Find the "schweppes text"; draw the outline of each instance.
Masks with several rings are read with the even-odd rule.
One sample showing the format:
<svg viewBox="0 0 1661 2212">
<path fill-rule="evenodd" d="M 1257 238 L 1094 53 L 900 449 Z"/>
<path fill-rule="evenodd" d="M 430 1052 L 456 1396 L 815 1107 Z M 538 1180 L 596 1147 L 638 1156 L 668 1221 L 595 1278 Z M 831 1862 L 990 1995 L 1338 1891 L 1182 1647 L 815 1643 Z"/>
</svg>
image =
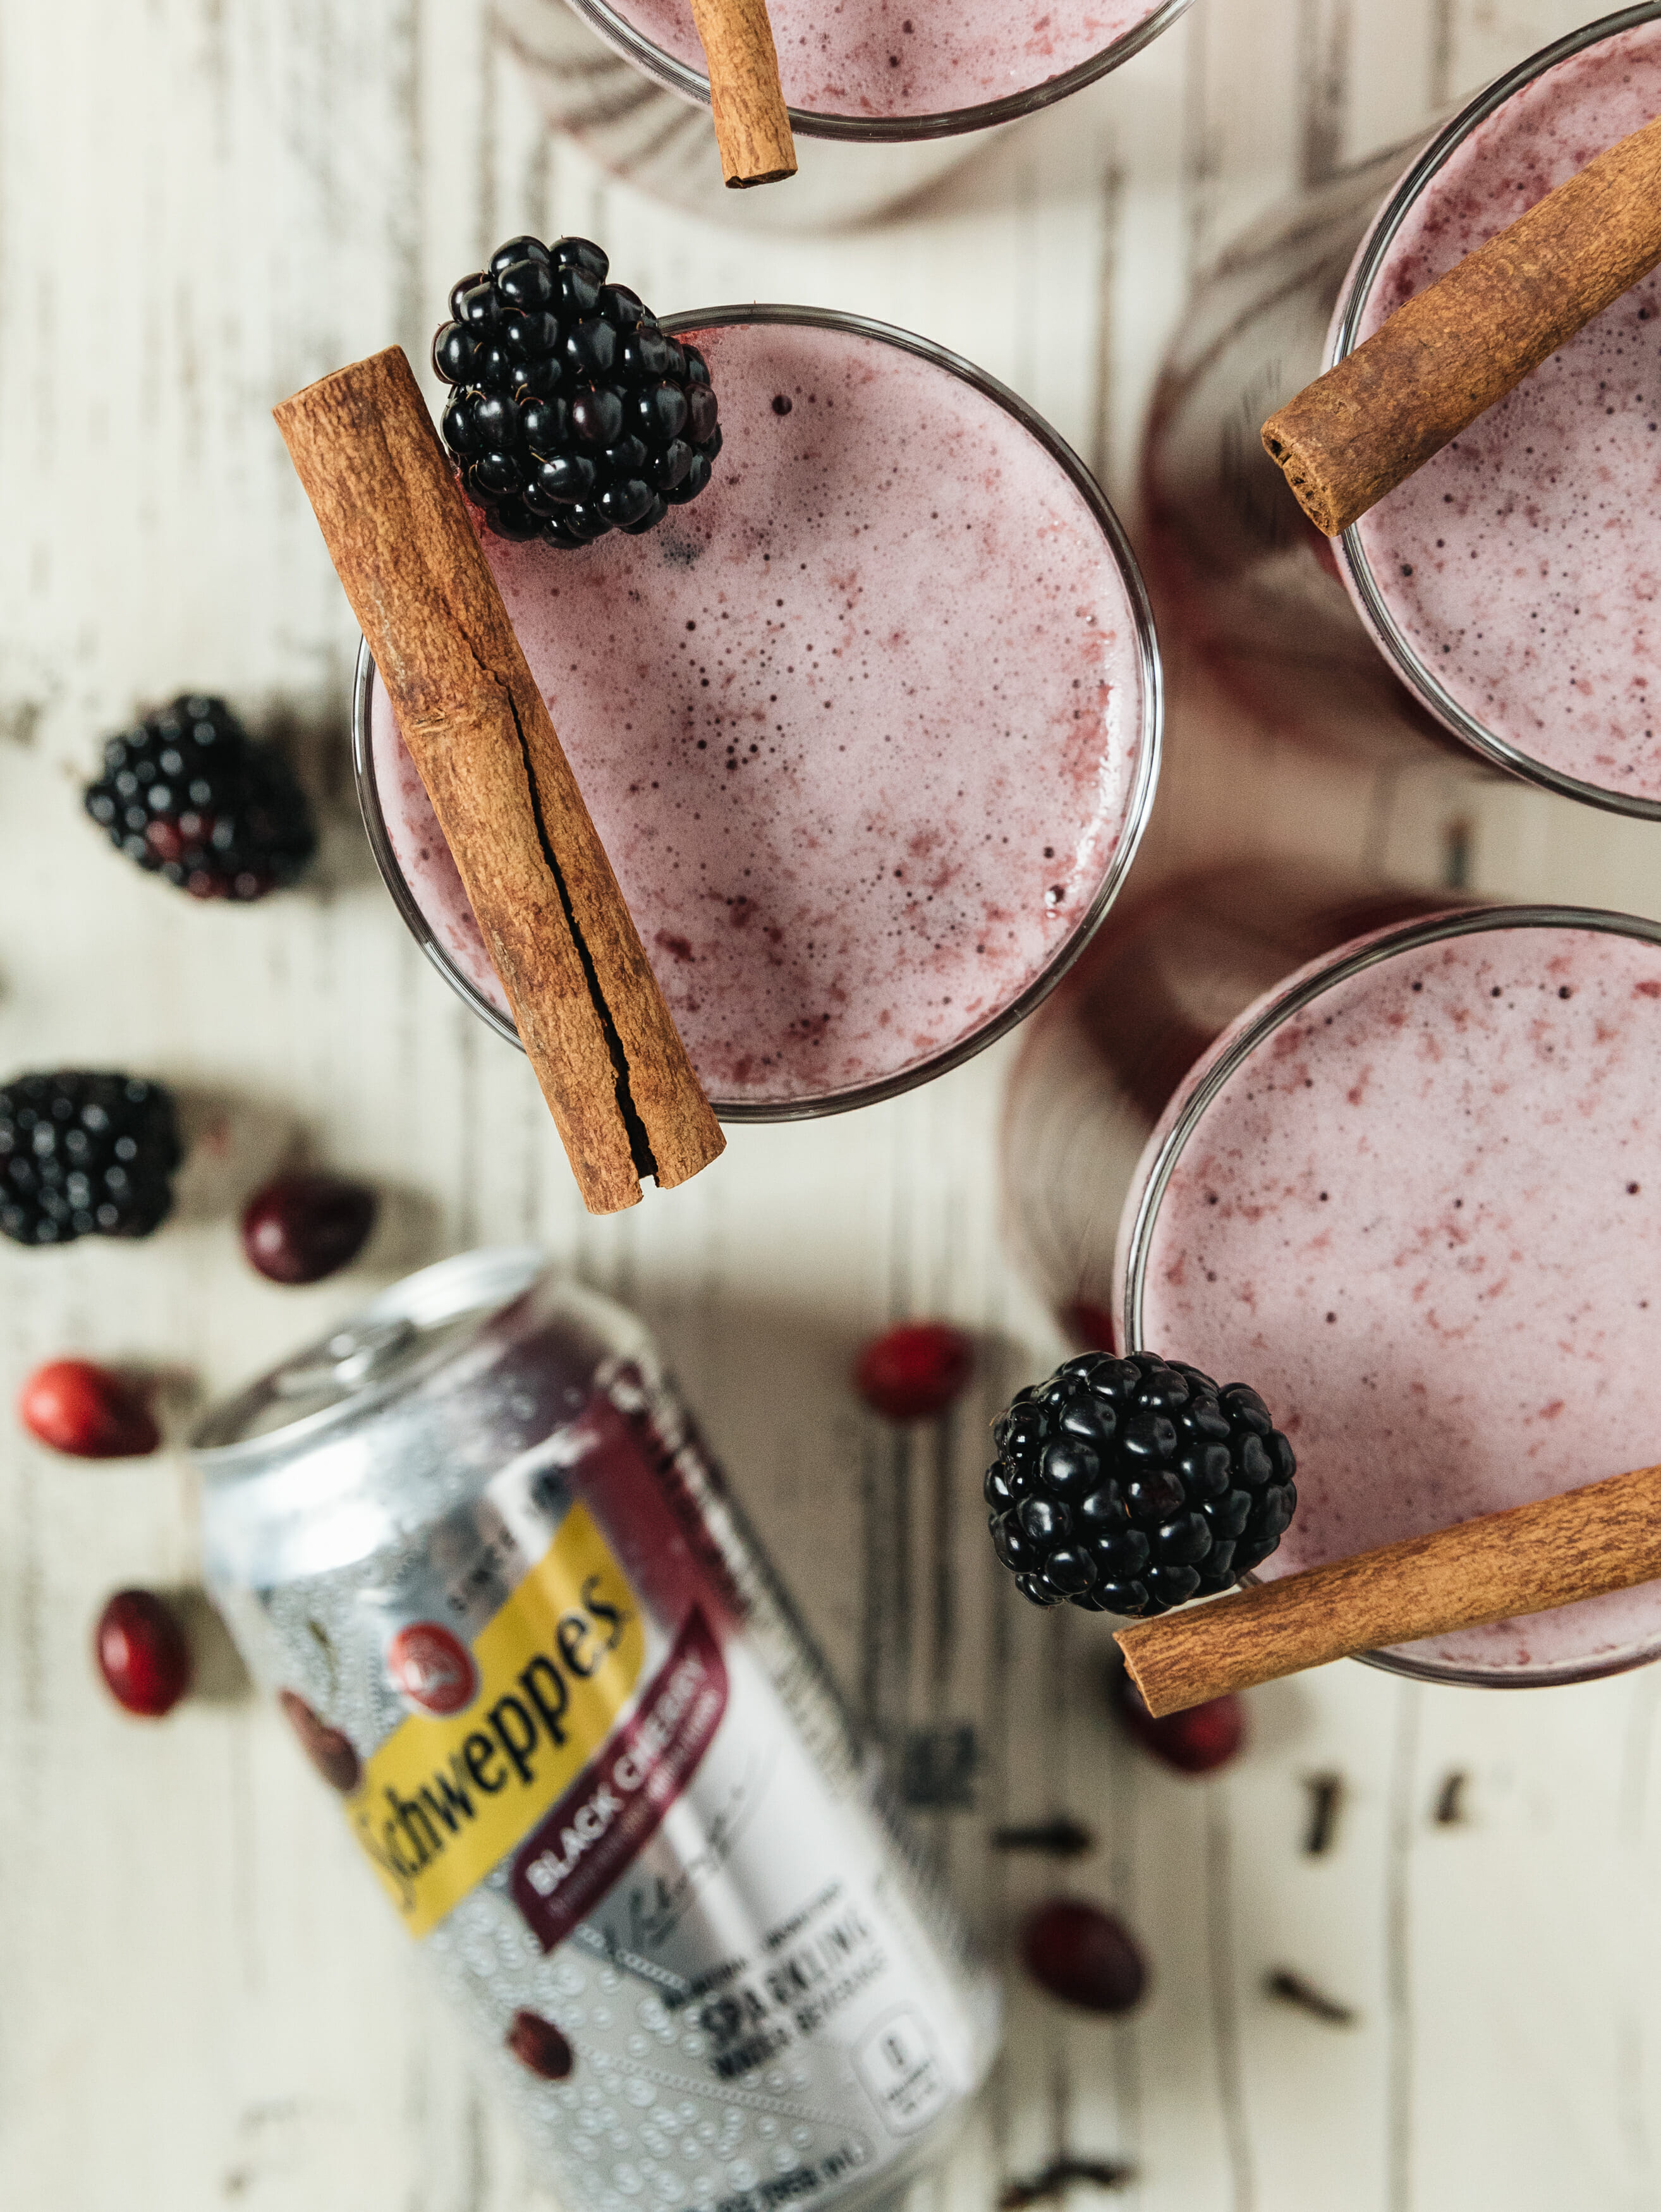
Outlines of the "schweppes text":
<svg viewBox="0 0 1661 2212">
<path fill-rule="evenodd" d="M 586 1508 L 574 1506 L 549 1547 L 472 1646 L 478 1687 L 465 1710 L 442 1717 L 412 1711 L 368 1760 L 348 1809 L 356 1833 L 413 1935 L 426 1935 L 536 1823 L 607 1736 L 636 1687 L 646 1651 L 639 1605 Z"/>
</svg>

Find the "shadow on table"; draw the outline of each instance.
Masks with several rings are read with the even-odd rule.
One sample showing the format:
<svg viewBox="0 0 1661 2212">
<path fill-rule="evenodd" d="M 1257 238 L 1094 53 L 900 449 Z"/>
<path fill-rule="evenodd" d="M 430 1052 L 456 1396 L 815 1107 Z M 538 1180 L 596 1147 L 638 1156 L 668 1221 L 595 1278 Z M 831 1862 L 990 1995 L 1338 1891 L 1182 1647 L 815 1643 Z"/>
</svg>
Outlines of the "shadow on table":
<svg viewBox="0 0 1661 2212">
<path fill-rule="evenodd" d="M 885 1735 L 924 1715 L 909 1711 L 916 1692 L 915 1654 L 973 1641 L 984 1632 L 984 1588 L 969 1581 L 985 1528 L 980 1480 L 991 1451 L 986 1427 L 1027 1373 L 1019 1348 L 993 1334 L 976 1334 L 977 1371 L 964 1395 L 940 1419 L 902 1425 L 885 1420 L 863 1405 L 851 1376 L 861 1346 L 886 1322 L 852 1301 L 815 1303 L 681 1291 L 642 1299 L 642 1311 L 700 1428 L 865 1723 Z"/>
<path fill-rule="evenodd" d="M 192 1655 L 192 1697 L 215 1705 L 237 1704 L 252 1698 L 255 1687 L 223 1621 L 204 1589 L 192 1586 L 166 1594 L 179 1620 Z"/>
<path fill-rule="evenodd" d="M 303 1117 L 267 1100 L 186 1085 L 176 1091 L 186 1158 L 176 1180 L 174 1218 L 184 1223 L 224 1222 L 234 1229 L 249 1199 L 278 1173 L 305 1171 L 350 1173 L 314 1156 Z M 447 1248 L 436 1203 L 423 1188 L 368 1176 L 379 1202 L 375 1226 L 356 1265 L 388 1281 L 445 1255 Z"/>
</svg>

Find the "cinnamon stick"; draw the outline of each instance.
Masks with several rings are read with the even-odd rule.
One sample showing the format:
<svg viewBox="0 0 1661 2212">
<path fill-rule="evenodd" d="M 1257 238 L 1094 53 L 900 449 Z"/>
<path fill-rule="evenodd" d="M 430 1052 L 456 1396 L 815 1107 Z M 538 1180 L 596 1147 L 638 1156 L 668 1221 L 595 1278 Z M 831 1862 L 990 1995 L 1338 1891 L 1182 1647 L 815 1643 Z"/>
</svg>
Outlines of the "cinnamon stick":
<svg viewBox="0 0 1661 2212">
<path fill-rule="evenodd" d="M 1155 1717 L 1342 1657 L 1567 1605 L 1603 1593 L 1661 1578 L 1661 1466 L 1652 1466 L 1281 1578 L 1246 1591 L 1116 1632 L 1129 1673 Z"/>
<path fill-rule="evenodd" d="M 1299 394 L 1262 426 L 1262 442 L 1309 518 L 1325 536 L 1339 536 L 1661 261 L 1661 118 L 1609 149 L 1395 313 L 1373 337 Z"/>
<path fill-rule="evenodd" d="M 668 1188 L 719 1156 L 725 1140 L 691 1065 L 472 528 L 461 494 L 401 349 L 394 347 L 329 375 L 277 407 L 275 416 L 459 872 L 588 1208 L 604 1213 L 639 1202 L 642 1173 Z"/>
<path fill-rule="evenodd" d="M 695 26 L 704 52 L 710 87 L 711 110 L 726 185 L 730 188 L 743 188 L 782 180 L 798 172 L 792 130 L 781 85 L 776 52 L 764 0 L 691 0 Z"/>
</svg>

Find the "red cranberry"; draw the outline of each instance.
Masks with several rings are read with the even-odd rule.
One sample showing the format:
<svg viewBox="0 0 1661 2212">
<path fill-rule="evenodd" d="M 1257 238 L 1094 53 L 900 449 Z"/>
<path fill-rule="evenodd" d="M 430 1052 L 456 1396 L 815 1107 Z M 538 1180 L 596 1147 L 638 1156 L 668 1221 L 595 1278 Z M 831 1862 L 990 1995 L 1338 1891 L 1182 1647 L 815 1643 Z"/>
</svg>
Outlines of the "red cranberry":
<svg viewBox="0 0 1661 2212">
<path fill-rule="evenodd" d="M 161 1718 L 178 1703 L 189 1686 L 192 1668 L 188 1645 L 177 1617 L 161 1598 L 148 1590 L 130 1588 L 116 1594 L 107 1602 L 97 1624 L 94 1651 L 102 1676 L 115 1700 L 131 1714 Z"/>
<path fill-rule="evenodd" d="M 1021 1937 L 1022 1960 L 1033 1979 L 1050 1994 L 1064 2002 L 1099 2014 L 1117 2014 L 1133 2008 L 1143 1995 L 1148 1975 L 1139 1946 L 1116 1918 L 1098 1906 L 1076 1899 L 1056 1899 L 1037 1908 L 1025 1921 Z"/>
<path fill-rule="evenodd" d="M 532 2012 L 523 2008 L 517 2012 L 505 2041 L 509 2051 L 530 2071 L 544 2081 L 559 2081 L 569 2076 L 574 2066 L 574 2055 L 567 2039 L 556 2026 Z"/>
<path fill-rule="evenodd" d="M 1117 1356 L 1119 1352 L 1110 1312 L 1103 1306 L 1080 1300 L 1066 1307 L 1062 1317 L 1064 1327 L 1072 1338 L 1087 1349 L 1102 1351 Z"/>
<path fill-rule="evenodd" d="M 859 1355 L 855 1378 L 860 1393 L 873 1409 L 894 1421 L 924 1420 L 941 1413 L 963 1393 L 974 1370 L 974 1347 L 964 1332 L 941 1322 L 904 1324 L 868 1342 Z"/>
<path fill-rule="evenodd" d="M 135 1457 L 155 1452 L 161 1440 L 158 1427 L 139 1390 L 119 1376 L 82 1359 L 59 1359 L 40 1366 L 24 1382 L 17 1403 L 18 1416 L 25 1428 L 39 1440 L 58 1452 L 84 1458 Z"/>
<path fill-rule="evenodd" d="M 365 1185 L 326 1174 L 295 1172 L 278 1176 L 251 1198 L 242 1216 L 241 1234 L 245 1254 L 256 1270 L 271 1280 L 287 1285 L 309 1284 L 322 1279 L 350 1262 L 362 1248 L 375 1222 L 378 1203 L 374 1192 Z"/>
<path fill-rule="evenodd" d="M 1152 1716 L 1128 1673 L 1119 1675 L 1116 1701 L 1119 1714 L 1129 1733 L 1152 1754 L 1176 1771 L 1190 1775 L 1206 1774 L 1228 1763 L 1242 1749 L 1246 1735 L 1245 1706 L 1238 1694 L 1232 1693 L 1159 1719 Z"/>
<path fill-rule="evenodd" d="M 361 1765 L 354 1746 L 344 1732 L 329 1725 L 297 1694 L 286 1689 L 279 1692 L 278 1704 L 312 1763 L 328 1784 L 345 1796 L 356 1790 L 361 1778 Z"/>
</svg>

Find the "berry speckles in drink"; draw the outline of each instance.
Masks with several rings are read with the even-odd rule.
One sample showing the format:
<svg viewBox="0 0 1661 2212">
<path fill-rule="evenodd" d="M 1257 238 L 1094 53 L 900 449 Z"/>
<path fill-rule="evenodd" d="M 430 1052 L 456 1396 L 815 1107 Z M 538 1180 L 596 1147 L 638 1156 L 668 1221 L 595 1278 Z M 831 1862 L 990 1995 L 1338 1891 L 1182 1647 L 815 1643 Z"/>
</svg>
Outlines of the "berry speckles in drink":
<svg viewBox="0 0 1661 2212">
<path fill-rule="evenodd" d="M 770 9 L 785 98 L 794 109 L 866 119 L 925 117 L 983 107 L 1085 66 L 1164 13 L 1160 0 L 1053 0 L 1029 11 L 944 5 L 944 0 L 907 0 L 901 9 L 871 0 L 849 0 L 828 11 L 804 0 L 774 0 Z M 630 0 L 623 12 L 630 26 L 691 70 L 705 67 L 688 0 Z"/>
<path fill-rule="evenodd" d="M 1152 775 L 1151 661 L 1134 570 L 1072 472 L 1011 407 L 925 352 L 837 323 L 757 319 L 690 331 L 720 393 L 724 453 L 707 493 L 639 539 L 615 533 L 576 554 L 485 537 L 484 546 L 698 1073 L 715 1099 L 755 1107 L 853 1095 L 904 1078 L 990 1029 L 1075 943 L 1134 847 Z M 373 770 L 393 857 L 439 948 L 490 1004 L 505 1003 L 427 801 L 377 688 L 372 708 Z"/>
<path fill-rule="evenodd" d="M 1247 1015 L 1240 1055 L 1177 1146 L 1168 1181 L 1131 1257 L 1145 1331 L 1201 1361 L 1250 1366 L 1296 1447 L 1300 1510 L 1262 1575 L 1270 1577 L 1596 1480 L 1653 1456 L 1652 1379 L 1661 1352 L 1661 1220 L 1654 1068 L 1661 1054 L 1661 948 L 1623 917 L 1577 927 L 1573 910 L 1496 910 L 1429 925 L 1382 958 L 1354 955 L 1279 1020 Z M 1491 1679 L 1537 1680 L 1633 1663 L 1661 1644 L 1661 1608 L 1653 1586 L 1413 1646 L 1415 1660 Z"/>
<path fill-rule="evenodd" d="M 1661 459 L 1661 376 L 1655 334 L 1661 323 L 1661 278 L 1652 276 L 1625 294 L 1361 521 L 1358 534 L 1372 586 L 1419 664 L 1483 730 L 1527 761 L 1621 799 L 1661 804 L 1661 719 L 1653 699 L 1661 635 L 1653 611 L 1661 531 L 1653 489 Z M 1661 103 L 1661 23 L 1632 25 L 1532 79 L 1464 139 L 1408 211 L 1370 290 L 1357 331 L 1364 340 L 1386 316 L 1603 149 L 1649 120 Z"/>
</svg>

